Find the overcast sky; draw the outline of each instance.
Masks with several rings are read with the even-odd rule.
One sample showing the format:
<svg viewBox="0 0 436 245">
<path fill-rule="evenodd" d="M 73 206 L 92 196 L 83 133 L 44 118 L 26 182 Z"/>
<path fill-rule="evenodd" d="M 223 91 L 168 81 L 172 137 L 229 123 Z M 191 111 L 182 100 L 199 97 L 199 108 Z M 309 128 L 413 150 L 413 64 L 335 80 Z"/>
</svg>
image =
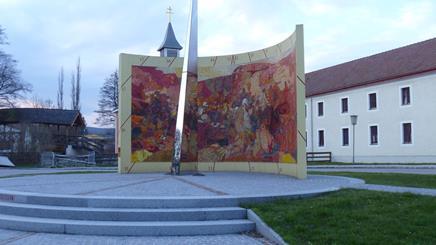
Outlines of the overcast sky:
<svg viewBox="0 0 436 245">
<path fill-rule="evenodd" d="M 95 121 L 99 89 L 107 76 L 118 67 L 118 54 L 122 52 L 149 55 L 158 55 L 156 50 L 161 44 L 168 21 L 165 9 L 170 5 L 175 13 L 172 22 L 178 39 L 183 47 L 187 25 L 189 0 L 130 0 L 126 1 L 116 0 L 0 0 L 0 24 L 6 31 L 10 45 L 3 48 L 18 60 L 23 79 L 33 85 L 33 94 L 56 102 L 57 76 L 62 65 L 66 74 L 65 90 L 66 104 L 70 106 L 70 76 L 79 55 L 82 63 L 82 91 L 81 106 L 88 125 L 93 126 Z M 293 32 L 296 24 L 304 24 L 305 36 L 305 61 L 306 71 L 312 71 L 413 43 L 436 37 L 436 1 L 428 0 L 328 0 L 199 0 L 199 55 L 204 56 L 229 54 L 260 49 L 280 42 Z"/>
</svg>

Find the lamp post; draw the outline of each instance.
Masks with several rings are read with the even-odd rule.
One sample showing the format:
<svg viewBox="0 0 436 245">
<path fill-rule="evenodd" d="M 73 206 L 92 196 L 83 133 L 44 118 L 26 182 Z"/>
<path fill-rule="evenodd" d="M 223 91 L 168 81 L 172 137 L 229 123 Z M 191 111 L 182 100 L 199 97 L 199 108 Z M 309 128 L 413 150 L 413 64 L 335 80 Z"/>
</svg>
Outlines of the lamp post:
<svg viewBox="0 0 436 245">
<path fill-rule="evenodd" d="M 355 126 L 357 123 L 358 116 L 356 115 L 352 115 L 350 116 L 352 127 L 353 125 L 353 138 L 352 155 L 352 162 L 354 165 L 355 161 Z"/>
</svg>

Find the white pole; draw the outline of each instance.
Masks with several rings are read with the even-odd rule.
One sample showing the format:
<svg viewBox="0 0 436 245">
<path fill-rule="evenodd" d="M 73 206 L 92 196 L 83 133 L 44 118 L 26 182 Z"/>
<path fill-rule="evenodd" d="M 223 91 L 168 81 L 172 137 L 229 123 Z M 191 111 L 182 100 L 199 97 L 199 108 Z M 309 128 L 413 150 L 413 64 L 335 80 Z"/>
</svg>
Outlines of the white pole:
<svg viewBox="0 0 436 245">
<path fill-rule="evenodd" d="M 174 152 L 171 170 L 171 174 L 180 174 L 180 168 L 181 150 L 183 134 L 183 128 L 184 116 L 186 97 L 186 92 L 188 77 L 191 82 L 193 79 L 197 80 L 197 54 L 198 50 L 197 43 L 198 39 L 197 26 L 197 0 L 191 0 L 191 8 L 188 27 L 187 37 L 185 45 L 185 51 L 180 90 L 177 114 L 175 137 L 174 146 Z"/>
</svg>

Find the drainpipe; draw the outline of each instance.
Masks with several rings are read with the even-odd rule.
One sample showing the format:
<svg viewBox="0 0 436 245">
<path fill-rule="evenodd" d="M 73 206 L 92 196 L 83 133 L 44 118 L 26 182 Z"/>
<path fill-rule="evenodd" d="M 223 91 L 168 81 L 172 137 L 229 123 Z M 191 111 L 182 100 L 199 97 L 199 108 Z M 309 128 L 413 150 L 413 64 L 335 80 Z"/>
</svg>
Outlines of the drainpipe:
<svg viewBox="0 0 436 245">
<path fill-rule="evenodd" d="M 311 96 L 310 101 L 310 122 L 311 126 L 310 124 L 311 131 L 310 129 L 311 145 L 311 152 L 314 152 L 314 141 L 313 134 L 314 136 L 313 125 L 313 99 Z"/>
</svg>

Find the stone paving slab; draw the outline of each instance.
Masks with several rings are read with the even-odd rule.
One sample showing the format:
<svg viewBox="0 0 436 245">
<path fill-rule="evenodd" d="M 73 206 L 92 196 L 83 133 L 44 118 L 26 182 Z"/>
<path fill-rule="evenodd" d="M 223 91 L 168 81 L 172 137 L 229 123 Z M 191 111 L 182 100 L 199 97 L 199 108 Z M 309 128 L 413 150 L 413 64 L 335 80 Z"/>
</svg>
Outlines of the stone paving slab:
<svg viewBox="0 0 436 245">
<path fill-rule="evenodd" d="M 364 183 L 360 180 L 348 178 L 318 175 L 310 175 L 306 180 L 299 180 L 292 177 L 281 175 L 257 173 L 213 172 L 200 176 L 185 175 L 176 177 L 159 173 L 155 174 L 142 174 L 122 175 L 114 173 L 94 174 L 43 175 L 0 179 L 0 189 L 4 190 L 50 194 L 69 195 L 104 196 L 132 196 L 139 197 L 162 196 L 244 196 L 275 195 L 310 192 L 331 189 L 336 189 Z"/>
<path fill-rule="evenodd" d="M 132 177 L 115 174 L 110 174 L 113 176 L 104 176 L 107 174 L 72 174 L 70 175 L 42 175 L 22 177 L 0 179 L 0 188 L 4 189 L 28 192 L 49 193 L 56 193 L 60 191 L 64 194 L 79 194 L 108 189 L 113 189 L 118 187 L 129 186 L 145 183 L 162 177 L 163 176 L 152 175 L 144 176 L 140 178 L 133 176 Z"/>
<path fill-rule="evenodd" d="M 25 232 L 10 230 L 6 230 L 0 229 L 0 245 L 5 244 L 5 241 L 11 240 L 17 237 L 23 236 L 23 235 L 28 233 L 29 232 Z"/>
<path fill-rule="evenodd" d="M 165 196 L 171 196 L 175 195 L 180 196 L 209 196 L 216 195 L 215 193 L 195 187 L 183 182 L 178 181 L 174 178 L 169 176 L 165 176 L 153 181 L 147 182 L 134 185 L 130 186 L 126 186 L 114 189 L 107 189 L 103 191 L 96 191 L 85 195 L 100 196 Z"/>
<path fill-rule="evenodd" d="M 157 237 L 122 237 L 100 236 L 68 235 L 43 233 L 35 233 L 12 231 L 0 229 L 0 245 L 26 245 L 30 244 L 35 245 L 74 245 L 81 244 L 104 245 L 118 244 L 129 245 L 140 245 L 144 244 L 151 245 L 155 244 L 182 245 L 202 244 L 221 245 L 231 245 L 238 244 L 245 245 L 254 244 L 252 245 L 270 244 L 268 241 L 262 238 L 257 238 L 245 235 L 232 234 L 230 235 L 202 236 Z"/>
<path fill-rule="evenodd" d="M 117 167 L 88 167 L 66 168 L 10 168 L 0 167 L 0 177 L 10 176 L 14 175 L 25 174 L 34 174 L 53 173 L 66 172 L 87 171 L 117 171 Z"/>
<path fill-rule="evenodd" d="M 370 190 L 377 191 L 381 191 L 399 193 L 411 193 L 421 195 L 436 196 L 436 189 L 424 188 L 405 187 L 397 186 L 380 185 L 370 184 L 363 184 L 365 185 L 356 186 L 352 188 L 359 189 Z"/>
</svg>

